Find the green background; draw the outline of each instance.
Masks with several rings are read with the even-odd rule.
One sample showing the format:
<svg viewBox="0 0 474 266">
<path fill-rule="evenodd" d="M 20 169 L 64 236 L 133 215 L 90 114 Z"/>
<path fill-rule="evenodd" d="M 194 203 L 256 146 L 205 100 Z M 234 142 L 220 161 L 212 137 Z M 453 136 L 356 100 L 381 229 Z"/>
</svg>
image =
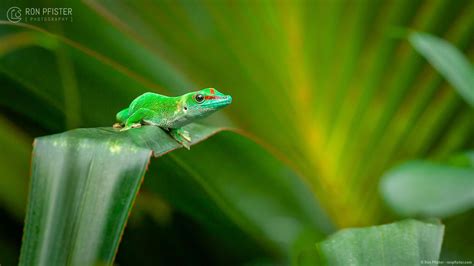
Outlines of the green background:
<svg viewBox="0 0 474 266">
<path fill-rule="evenodd" d="M 384 172 L 404 161 L 414 159 L 437 160 L 474 147 L 474 111 L 439 74 L 411 46 L 405 37 L 408 30 L 422 31 L 446 39 L 460 49 L 472 61 L 474 57 L 474 1 L 245 1 L 236 1 L 1 1 L 0 52 L 0 263 L 8 266 L 18 261 L 27 196 L 31 151 L 34 138 L 75 128 L 109 126 L 114 122 L 115 113 L 144 91 L 173 95 L 211 86 L 233 97 L 233 104 L 209 119 L 208 123 L 241 129 L 268 153 L 294 172 L 313 194 L 314 202 L 319 202 L 336 228 L 366 226 L 390 222 L 399 219 L 386 205 L 378 192 L 379 181 Z M 256 241 L 246 239 L 238 240 L 255 246 L 220 246 L 221 240 L 236 235 L 243 238 L 252 237 L 229 225 L 229 236 L 212 234 L 206 222 L 175 209 L 173 204 L 152 193 L 140 193 L 126 229 L 116 262 L 129 265 L 134 259 L 152 257 L 163 264 L 174 262 L 205 264 L 222 262 L 215 253 L 224 252 L 222 256 L 245 262 L 251 257 L 266 260 L 269 256 Z M 445 256 L 473 259 L 472 210 L 446 219 L 445 245 L 453 247 Z M 67 7 L 73 10 L 73 22 L 28 22 L 13 24 L 6 22 L 6 10 L 10 7 Z M 209 149 L 197 147 L 194 156 L 207 156 L 218 165 L 220 157 Z M 239 142 L 228 137 L 220 146 L 223 151 Z M 169 193 L 183 189 L 179 185 L 170 187 Z M 180 170 L 179 166 L 168 165 L 166 169 Z M 172 171 L 165 176 L 180 176 Z M 278 194 L 268 195 L 278 201 Z M 248 197 L 243 191 L 240 198 Z"/>
</svg>

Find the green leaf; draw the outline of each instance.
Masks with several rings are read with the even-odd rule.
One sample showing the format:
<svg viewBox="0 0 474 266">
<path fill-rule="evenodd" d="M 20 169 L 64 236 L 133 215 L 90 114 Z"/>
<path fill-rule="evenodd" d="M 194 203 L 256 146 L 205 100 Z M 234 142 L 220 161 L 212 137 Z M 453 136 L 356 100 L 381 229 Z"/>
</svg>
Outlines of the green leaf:
<svg viewBox="0 0 474 266">
<path fill-rule="evenodd" d="M 43 264 L 90 265 L 96 263 L 112 263 L 124 228 L 152 151 L 157 157 L 181 146 L 159 127 L 146 126 L 124 132 L 109 128 L 78 129 L 55 135 L 37 138 L 34 144 L 31 188 L 20 265 Z M 151 172 L 146 188 L 165 197 L 174 207 L 190 216 L 211 230 L 229 233 L 226 229 L 235 226 L 233 235 L 247 235 L 276 258 L 284 260 L 289 256 L 288 251 L 299 238 L 308 232 L 313 232 L 308 241 L 317 241 L 330 232 L 332 226 L 321 210 L 314 202 L 314 197 L 297 175 L 253 142 L 235 133 L 225 132 L 201 145 L 192 147 L 191 151 L 185 150 L 165 156 L 159 163 L 150 165 Z M 185 127 L 191 134 L 194 144 L 223 129 L 192 124 Z"/>
<path fill-rule="evenodd" d="M 458 92 L 473 108 L 474 106 L 474 70 L 471 63 L 469 61 L 455 46 L 444 40 L 428 34 L 418 32 L 410 34 L 409 38 L 410 42 L 417 51 L 429 61 L 434 68 L 438 70 L 441 74 Z"/>
<path fill-rule="evenodd" d="M 469 166 L 470 161 L 468 154 L 465 156 L 457 156 L 451 160 L 455 165 L 451 164 L 423 161 L 413 161 L 405 163 L 388 171 L 381 180 L 380 189 L 382 195 L 385 200 L 394 211 L 399 214 L 405 216 L 446 217 L 466 211 L 474 206 L 474 167 Z"/>
<path fill-rule="evenodd" d="M 316 245 L 316 250 L 308 251 L 302 255 L 308 260 L 300 261 L 306 265 L 314 265 L 313 263 L 318 262 L 322 265 L 372 265 L 376 266 L 393 265 L 419 265 L 429 262 L 438 260 L 443 239 L 444 227 L 441 223 L 434 223 L 422 222 L 414 220 L 407 220 L 386 225 L 374 226 L 365 228 L 345 229 L 338 232 Z"/>
<path fill-rule="evenodd" d="M 161 0 L 153 3 L 112 1 L 80 1 L 67 3 L 74 11 L 74 23 L 50 23 L 30 21 L 36 28 L 21 23 L 0 25 L 1 42 L 7 53 L 0 60 L 0 75 L 13 81 L 17 86 L 6 87 L 9 93 L 1 94 L 0 105 L 18 116 L 19 125 L 32 122 L 47 132 L 61 132 L 77 121 L 81 128 L 109 125 L 116 111 L 144 91 L 153 91 L 168 95 L 175 95 L 207 86 L 216 86 L 236 98 L 234 105 L 220 113 L 239 127 L 265 141 L 272 149 L 285 156 L 294 171 L 301 173 L 340 226 L 380 223 L 388 215 L 377 193 L 379 176 L 396 161 L 423 156 L 428 153 L 445 154 L 467 147 L 472 135 L 472 117 L 465 105 L 459 98 L 406 42 L 386 36 L 394 26 L 432 32 L 449 40 L 472 58 L 472 28 L 474 9 L 470 1 L 383 1 L 355 2 L 349 5 L 339 1 L 301 1 L 287 5 L 279 1 L 260 1 L 249 10 L 248 1 L 216 4 L 214 0 L 205 0 L 199 4 L 194 1 L 186 0 L 171 4 Z M 41 0 L 34 5 L 49 7 L 63 4 L 56 0 Z M 76 85 L 72 84 L 69 71 L 61 71 L 68 60 L 75 76 Z M 5 10 L 12 4 L 2 1 Z"/>
<path fill-rule="evenodd" d="M 211 234 L 229 235 L 228 226 L 229 220 L 270 252 L 278 257 L 288 258 L 296 244 L 304 237 L 304 243 L 313 243 L 322 238 L 333 230 L 333 226 L 320 207 L 315 203 L 315 198 L 300 177 L 271 154 L 247 138 L 232 132 L 223 131 L 210 140 L 196 146 L 189 151 L 179 150 L 163 157 L 159 164 L 151 165 L 149 177 L 145 181 L 144 188 L 158 193 L 179 210 L 186 213 L 205 226 Z"/>
<path fill-rule="evenodd" d="M 27 215 L 20 261 L 20 265 L 58 265 L 62 264 L 81 265 L 91 265 L 97 263 L 110 264 L 113 260 L 134 199 L 141 184 L 152 150 L 156 157 L 181 146 L 160 128 L 149 126 L 123 132 L 110 128 L 78 129 L 59 134 L 37 138 L 33 150 L 32 177 Z M 216 131 L 216 129 L 193 124 L 186 128 L 192 132 L 193 143 L 200 141 Z"/>
</svg>

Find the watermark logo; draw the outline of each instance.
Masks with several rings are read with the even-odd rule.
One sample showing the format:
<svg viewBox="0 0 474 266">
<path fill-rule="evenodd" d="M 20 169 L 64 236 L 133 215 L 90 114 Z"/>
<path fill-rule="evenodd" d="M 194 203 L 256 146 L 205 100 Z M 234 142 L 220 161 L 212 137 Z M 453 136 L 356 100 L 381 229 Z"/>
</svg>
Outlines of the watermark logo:
<svg viewBox="0 0 474 266">
<path fill-rule="evenodd" d="M 21 11 L 22 11 L 19 7 L 13 6 L 14 7 L 10 7 L 7 11 L 7 18 L 10 22 L 15 23 L 16 23 L 22 20 L 21 15 Z"/>
<path fill-rule="evenodd" d="M 36 7 L 29 7 L 22 9 L 18 7 L 14 6 L 8 9 L 6 15 L 8 20 L 13 23 L 16 23 L 22 20 L 25 22 L 73 22 L 73 12 L 72 8 L 62 7 L 44 7 L 40 8 Z"/>
</svg>

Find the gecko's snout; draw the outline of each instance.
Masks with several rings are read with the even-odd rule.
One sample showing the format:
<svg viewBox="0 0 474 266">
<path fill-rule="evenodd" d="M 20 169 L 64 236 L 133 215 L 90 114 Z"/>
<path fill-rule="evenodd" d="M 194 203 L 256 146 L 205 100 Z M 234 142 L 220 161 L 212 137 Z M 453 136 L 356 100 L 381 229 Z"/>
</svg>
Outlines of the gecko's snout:
<svg viewBox="0 0 474 266">
<path fill-rule="evenodd" d="M 228 95 L 223 98 L 228 102 L 228 104 L 232 103 L 232 96 Z"/>
<path fill-rule="evenodd" d="M 232 100 L 232 97 L 229 95 L 223 95 L 221 96 L 212 96 L 212 98 L 206 101 L 202 104 L 203 107 L 219 109 L 231 104 Z"/>
<path fill-rule="evenodd" d="M 230 95 L 226 95 L 224 96 L 220 99 L 220 101 L 219 106 L 223 107 L 228 105 L 232 103 L 232 97 Z"/>
</svg>

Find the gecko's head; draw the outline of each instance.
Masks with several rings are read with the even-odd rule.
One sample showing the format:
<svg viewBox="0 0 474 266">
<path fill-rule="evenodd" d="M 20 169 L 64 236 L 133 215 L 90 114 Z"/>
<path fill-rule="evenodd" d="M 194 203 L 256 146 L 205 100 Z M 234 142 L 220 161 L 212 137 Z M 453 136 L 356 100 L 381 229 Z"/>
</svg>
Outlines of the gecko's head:
<svg viewBox="0 0 474 266">
<path fill-rule="evenodd" d="M 226 95 L 220 92 L 213 88 L 207 88 L 196 92 L 192 92 L 187 94 L 186 95 L 183 107 L 183 111 L 185 112 L 187 117 L 193 118 L 197 118 L 209 115 L 214 112 L 228 105 L 232 102 L 232 98 L 230 95 Z"/>
</svg>

